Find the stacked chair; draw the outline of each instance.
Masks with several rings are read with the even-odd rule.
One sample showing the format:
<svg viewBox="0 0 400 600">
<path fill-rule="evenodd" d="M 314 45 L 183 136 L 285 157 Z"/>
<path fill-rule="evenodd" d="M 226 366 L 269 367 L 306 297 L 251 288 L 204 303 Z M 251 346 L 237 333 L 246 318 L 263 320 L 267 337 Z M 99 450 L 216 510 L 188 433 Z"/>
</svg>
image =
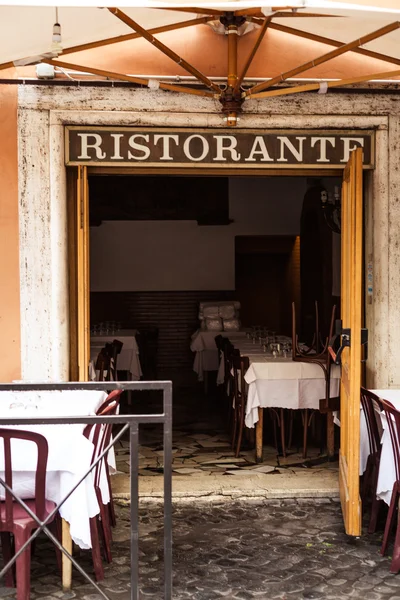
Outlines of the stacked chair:
<svg viewBox="0 0 400 600">
<path fill-rule="evenodd" d="M 332 339 L 336 312 L 335 304 L 332 309 L 330 325 L 328 337 L 323 338 L 319 328 L 319 318 L 318 303 L 315 301 L 315 330 L 311 344 L 306 348 L 300 347 L 296 321 L 296 309 L 294 301 L 292 304 L 292 357 L 293 361 L 315 363 L 323 370 L 325 381 L 325 398 L 321 399 L 320 405 L 324 412 L 328 412 L 329 408 L 331 377 L 332 358 L 328 348 L 330 339 Z M 303 458 L 307 457 L 307 448 L 308 430 L 315 413 L 310 414 L 309 409 L 302 409 L 303 431 Z"/>
</svg>

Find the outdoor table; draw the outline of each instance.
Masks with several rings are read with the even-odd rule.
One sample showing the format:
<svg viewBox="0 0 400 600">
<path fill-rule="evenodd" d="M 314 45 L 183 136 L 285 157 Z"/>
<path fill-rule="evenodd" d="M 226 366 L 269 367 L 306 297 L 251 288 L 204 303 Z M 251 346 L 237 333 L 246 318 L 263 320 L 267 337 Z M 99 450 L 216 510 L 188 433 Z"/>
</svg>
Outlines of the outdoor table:
<svg viewBox="0 0 400 600">
<path fill-rule="evenodd" d="M 113 334 L 92 334 L 90 342 L 90 356 L 91 366 L 90 370 L 93 378 L 93 367 L 100 351 L 106 343 L 112 343 L 115 338 L 124 344 L 118 357 L 117 360 L 117 369 L 123 371 L 127 371 L 130 375 L 131 380 L 141 380 L 142 372 L 139 355 L 139 348 L 136 340 L 137 330 L 131 329 L 122 329 Z"/>
<path fill-rule="evenodd" d="M 241 355 L 249 358 L 250 365 L 245 375 L 245 380 L 248 385 L 248 390 L 246 407 L 245 424 L 248 428 L 256 428 L 256 462 L 262 462 L 263 408 L 283 408 L 296 410 L 303 409 L 312 409 L 319 410 L 319 400 L 325 397 L 326 389 L 324 374 L 320 366 L 314 363 L 293 361 L 291 355 L 274 357 L 270 352 L 264 352 L 249 340 L 241 342 L 233 342 L 235 347 L 240 351 Z M 332 397 L 339 395 L 340 379 L 340 368 L 332 364 L 330 393 Z"/>
<path fill-rule="evenodd" d="M 48 459 L 46 473 L 46 498 L 58 504 L 90 468 L 93 452 L 93 443 L 83 435 L 85 424 L 35 425 L 20 425 L 21 429 L 37 432 L 43 435 L 48 443 Z M 101 391 L 79 391 L 34 391 L 0 392 L 0 416 L 6 418 L 93 416 L 108 394 Z M 59 509 L 62 520 L 62 542 L 67 551 L 72 553 L 72 540 L 83 549 L 91 549 L 91 542 L 89 518 L 94 517 L 100 511 L 93 484 L 93 477 L 91 472 Z M 35 487 L 36 455 L 26 451 L 27 441 L 15 440 L 12 447 L 13 475 L 13 490 L 23 498 L 33 498 Z M 63 555 L 63 586 L 65 590 L 71 586 L 72 563 Z M 104 503 L 108 503 L 110 499 L 107 480 L 104 473 L 100 483 L 101 492 Z M 0 444 L 0 476 L 4 478 L 4 447 Z M 114 453 L 109 452 L 110 467 L 115 466 Z M 3 489 L 0 485 L 0 498 L 4 499 Z"/>
</svg>

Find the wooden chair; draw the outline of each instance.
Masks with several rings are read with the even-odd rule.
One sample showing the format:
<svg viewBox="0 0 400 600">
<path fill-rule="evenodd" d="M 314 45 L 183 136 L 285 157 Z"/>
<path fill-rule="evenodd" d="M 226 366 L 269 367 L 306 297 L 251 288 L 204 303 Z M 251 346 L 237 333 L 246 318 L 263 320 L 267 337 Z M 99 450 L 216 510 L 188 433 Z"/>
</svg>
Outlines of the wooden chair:
<svg viewBox="0 0 400 600">
<path fill-rule="evenodd" d="M 247 385 L 245 379 L 245 375 L 249 367 L 249 358 L 247 357 L 233 354 L 232 358 L 233 376 L 233 395 L 234 399 L 233 420 L 232 447 L 235 452 L 235 457 L 239 456 L 242 443 L 243 433 L 245 425 L 245 414 L 247 398 Z"/>
<path fill-rule="evenodd" d="M 98 381 L 103 381 L 110 380 L 108 378 L 110 373 L 111 365 L 111 360 L 110 351 L 106 344 L 100 351 L 97 357 L 95 364 L 95 369 L 98 374 Z"/>
<path fill-rule="evenodd" d="M 12 465 L 12 452 L 11 445 L 13 440 L 24 440 L 32 445 L 31 452 L 37 453 L 37 461 L 34 499 L 23 500 L 29 508 L 42 522 L 57 508 L 55 503 L 45 498 L 46 473 L 48 454 L 48 446 L 46 438 L 38 433 L 12 429 L 0 429 L 0 437 L 3 442 L 5 470 L 5 483 L 12 489 L 13 472 Z M 11 494 L 5 489 L 5 501 L 0 501 L 0 532 L 3 556 L 4 562 L 8 562 L 13 554 L 10 534 L 13 534 L 15 554 L 22 547 L 29 538 L 34 530 L 38 527 L 37 523 L 26 511 L 21 505 L 14 501 Z M 17 600 L 29 600 L 30 590 L 31 544 L 17 559 L 16 566 Z M 13 573 L 11 569 L 7 572 L 5 579 L 7 586 L 12 587 L 14 582 Z M 61 539 L 61 528 L 53 516 L 51 520 L 56 526 L 57 537 Z M 61 559 L 57 549 L 59 564 Z"/>
<path fill-rule="evenodd" d="M 105 559 L 109 562 L 112 562 L 111 549 L 112 538 L 109 517 L 109 510 L 103 502 L 100 486 L 102 469 L 105 468 L 105 457 L 96 466 L 93 471 L 94 488 L 99 506 L 100 514 L 94 517 L 90 518 L 90 526 L 92 549 L 92 557 L 95 575 L 97 581 L 104 579 L 104 572 L 101 556 L 99 530 L 102 538 Z M 91 440 L 94 446 L 92 458 L 92 465 L 111 441 L 111 424 L 90 424 L 85 427 L 84 436 Z M 104 415 L 110 415 L 115 414 L 118 406 L 117 401 L 113 401 L 99 414 Z"/>
<path fill-rule="evenodd" d="M 118 373 L 117 364 L 118 356 L 121 352 L 124 343 L 116 339 L 115 338 L 111 344 L 110 353 L 110 370 L 113 381 L 118 381 Z"/>
<path fill-rule="evenodd" d="M 325 397 L 320 400 L 320 406 L 322 405 L 324 412 L 327 412 L 327 418 L 333 414 L 329 411 L 330 401 L 331 374 L 332 358 L 328 349 L 329 343 L 333 336 L 333 332 L 336 312 L 336 304 L 332 309 L 329 333 L 327 337 L 323 338 L 319 330 L 318 311 L 318 305 L 316 301 L 316 326 L 314 340 L 317 340 L 313 348 L 305 351 L 299 347 L 298 336 L 296 325 L 296 315 L 295 304 L 293 301 L 292 306 L 292 360 L 300 362 L 310 362 L 318 365 L 323 371 L 325 382 Z M 313 417 L 313 413 L 310 414 L 310 409 L 302 409 L 303 431 L 303 458 L 307 458 L 307 452 L 308 430 Z"/>
<path fill-rule="evenodd" d="M 391 500 L 387 517 L 381 549 L 381 554 L 385 556 L 387 549 L 389 540 L 389 536 L 393 527 L 395 518 L 398 513 L 397 509 L 400 497 L 400 449 L 399 445 L 400 435 L 400 412 L 388 401 L 381 399 L 380 401 L 385 415 L 392 445 L 394 463 L 395 465 L 396 479 L 393 486 Z M 390 571 L 397 574 L 400 570 L 400 519 L 397 517 L 397 522 L 395 538 Z"/>
</svg>

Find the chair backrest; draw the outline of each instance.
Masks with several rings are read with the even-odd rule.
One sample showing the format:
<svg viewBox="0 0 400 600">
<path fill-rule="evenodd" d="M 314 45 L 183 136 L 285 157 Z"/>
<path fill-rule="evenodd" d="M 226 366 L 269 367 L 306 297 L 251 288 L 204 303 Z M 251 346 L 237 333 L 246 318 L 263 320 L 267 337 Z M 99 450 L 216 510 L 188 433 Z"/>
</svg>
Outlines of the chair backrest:
<svg viewBox="0 0 400 600">
<path fill-rule="evenodd" d="M 105 381 L 106 377 L 108 377 L 110 370 L 111 359 L 109 351 L 106 344 L 100 351 L 97 357 L 95 365 L 95 370 L 99 372 L 98 379 L 100 381 Z"/>
<path fill-rule="evenodd" d="M 120 397 L 123 391 L 124 390 L 113 390 L 107 397 L 97 410 L 95 414 L 100 415 L 105 411 L 108 406 L 114 402 L 117 402 L 117 409 L 120 402 Z"/>
<path fill-rule="evenodd" d="M 361 388 L 361 404 L 364 414 L 367 427 L 370 451 L 371 455 L 376 456 L 380 455 L 381 443 L 382 426 L 380 414 L 382 410 L 382 403 L 379 397 L 370 391 L 362 387 Z"/>
<path fill-rule="evenodd" d="M 91 463 L 93 464 L 110 442 L 112 430 L 112 425 L 109 423 L 98 423 L 96 424 L 90 424 L 86 426 L 83 433 L 90 440 L 91 440 L 94 446 Z M 119 402 L 114 399 L 100 412 L 95 413 L 102 416 L 111 415 L 115 415 L 117 412 Z M 94 481 L 95 487 L 99 487 L 100 483 L 100 479 L 103 459 L 96 466 L 94 469 Z"/>
<path fill-rule="evenodd" d="M 400 449 L 399 445 L 400 435 L 400 413 L 388 400 L 381 399 L 380 401 L 386 418 L 387 424 L 388 429 L 389 429 L 392 446 L 394 461 L 396 473 L 396 480 L 400 482 Z"/>
<path fill-rule="evenodd" d="M 117 363 L 118 356 L 121 352 L 124 343 L 117 339 L 114 339 L 111 345 L 110 351 L 111 355 L 111 370 L 114 382 L 118 380 Z"/>
<path fill-rule="evenodd" d="M 4 453 L 4 461 L 5 483 L 12 489 L 13 474 L 12 463 L 12 440 L 21 440 L 32 443 L 36 448 L 37 454 L 37 459 L 35 481 L 35 512 L 39 519 L 43 519 L 45 512 L 45 495 L 46 473 L 48 454 L 48 444 L 46 438 L 42 435 L 38 433 L 29 431 L 12 429 L 0 429 L 0 439 L 2 440 Z M 13 522 L 13 511 L 15 503 L 11 494 L 5 489 L 5 519 L 2 521 L 0 515 L 0 531 L 3 527 L 7 528 L 11 526 Z"/>
<path fill-rule="evenodd" d="M 240 354 L 234 353 L 232 357 L 233 378 L 234 382 L 234 392 L 235 398 L 241 402 L 246 400 L 246 388 L 245 375 L 249 367 L 249 358 L 246 356 L 241 356 Z"/>
<path fill-rule="evenodd" d="M 298 342 L 298 335 L 296 325 L 296 311 L 294 301 L 292 304 L 292 356 L 293 360 L 301 360 L 302 357 L 307 357 L 315 359 L 324 358 L 326 359 L 326 367 L 329 368 L 331 361 L 330 354 L 328 351 L 328 346 L 333 334 L 336 312 L 336 305 L 333 305 L 331 315 L 330 325 L 328 335 L 325 339 L 319 330 L 319 317 L 318 304 L 316 300 L 315 305 L 315 332 L 311 343 L 307 350 L 300 349 Z"/>
</svg>

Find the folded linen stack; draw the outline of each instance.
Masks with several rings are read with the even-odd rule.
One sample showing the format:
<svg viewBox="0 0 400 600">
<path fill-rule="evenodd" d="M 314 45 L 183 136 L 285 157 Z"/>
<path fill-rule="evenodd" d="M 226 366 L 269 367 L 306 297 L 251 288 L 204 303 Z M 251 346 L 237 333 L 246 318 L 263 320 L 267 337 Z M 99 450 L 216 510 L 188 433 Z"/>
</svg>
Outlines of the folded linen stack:
<svg viewBox="0 0 400 600">
<path fill-rule="evenodd" d="M 204 302 L 200 303 L 199 316 L 202 330 L 213 331 L 236 331 L 240 330 L 239 312 L 240 308 L 240 302 L 236 301 L 221 301 L 217 302 Z"/>
</svg>

